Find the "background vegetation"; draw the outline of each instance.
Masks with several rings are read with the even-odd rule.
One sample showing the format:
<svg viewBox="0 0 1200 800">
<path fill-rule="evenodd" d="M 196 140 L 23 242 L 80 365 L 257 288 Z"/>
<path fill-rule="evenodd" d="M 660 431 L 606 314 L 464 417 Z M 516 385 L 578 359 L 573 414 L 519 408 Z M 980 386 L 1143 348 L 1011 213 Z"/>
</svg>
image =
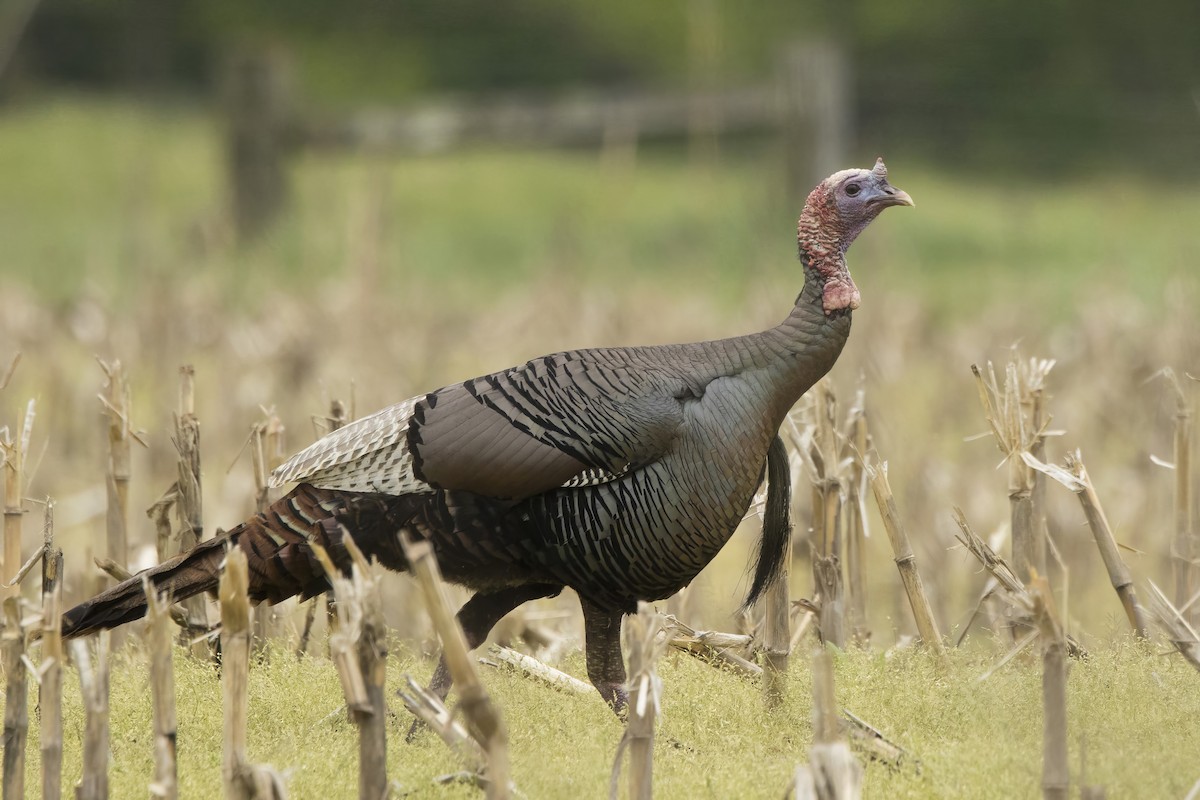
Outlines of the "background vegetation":
<svg viewBox="0 0 1200 800">
<path fill-rule="evenodd" d="M 368 102 L 389 103 L 445 92 L 479 96 L 494 92 L 545 93 L 587 87 L 675 86 L 690 83 L 732 85 L 756 81 L 774 71 L 780 47 L 800 39 L 831 38 L 848 47 L 855 70 L 855 102 L 865 145 L 890 152 L 909 145 L 930 156 L 953 156 L 971 170 L 1017 164 L 1039 171 L 1085 170 L 1137 163 L 1146 169 L 1166 169 L 1168 181 L 1195 178 L 1198 164 L 1196 87 L 1200 81 L 1200 51 L 1194 46 L 1200 8 L 1179 0 L 1151 0 L 1132 9 L 1116 0 L 1027 3 L 1016 0 L 966 4 L 943 0 L 912 5 L 876 0 L 741 3 L 730 0 L 614 0 L 600 5 L 582 0 L 406 0 L 398 3 L 346 0 L 333 9 L 321 0 L 273 3 L 268 0 L 126 0 L 118 3 L 48 0 L 36 14 L 4 90 L 17 98 L 53 86 L 192 97 L 208 93 L 219 83 L 222 60 L 231 48 L 250 42 L 275 44 L 293 53 L 304 92 L 317 105 L 340 107 Z"/>
</svg>

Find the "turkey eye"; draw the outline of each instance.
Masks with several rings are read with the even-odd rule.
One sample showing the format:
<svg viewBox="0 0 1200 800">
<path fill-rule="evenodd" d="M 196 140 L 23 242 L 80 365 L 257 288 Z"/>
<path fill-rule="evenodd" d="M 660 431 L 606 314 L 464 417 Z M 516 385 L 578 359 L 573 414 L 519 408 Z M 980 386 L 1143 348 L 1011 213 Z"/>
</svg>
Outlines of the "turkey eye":
<svg viewBox="0 0 1200 800">
<path fill-rule="evenodd" d="M 860 193 L 860 185 L 852 183 L 845 187 L 845 193 L 849 196 L 853 197 Z"/>
</svg>

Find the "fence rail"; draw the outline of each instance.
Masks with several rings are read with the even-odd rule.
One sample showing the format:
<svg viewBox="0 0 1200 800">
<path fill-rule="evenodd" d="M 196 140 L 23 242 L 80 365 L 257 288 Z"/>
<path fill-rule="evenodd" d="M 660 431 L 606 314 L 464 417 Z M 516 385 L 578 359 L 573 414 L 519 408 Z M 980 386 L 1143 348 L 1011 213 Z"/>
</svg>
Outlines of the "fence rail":
<svg viewBox="0 0 1200 800">
<path fill-rule="evenodd" d="M 713 142 L 723 136 L 770 134 L 782 137 L 789 193 L 801 199 L 809 187 L 842 164 L 852 136 L 849 67 L 841 49 L 834 44 L 819 42 L 792 46 L 781 52 L 773 81 L 738 88 L 680 91 L 580 91 L 561 97 L 504 96 L 492 99 L 425 101 L 401 108 L 365 108 L 337 116 L 297 111 L 291 93 L 294 85 L 287 57 L 275 50 L 238 54 L 226 74 L 227 158 L 236 228 L 243 240 L 258 235 L 287 206 L 286 162 L 295 150 L 357 149 L 388 153 L 433 153 L 482 144 L 524 148 L 590 147 L 635 148 L 640 141 L 682 139 Z"/>
</svg>

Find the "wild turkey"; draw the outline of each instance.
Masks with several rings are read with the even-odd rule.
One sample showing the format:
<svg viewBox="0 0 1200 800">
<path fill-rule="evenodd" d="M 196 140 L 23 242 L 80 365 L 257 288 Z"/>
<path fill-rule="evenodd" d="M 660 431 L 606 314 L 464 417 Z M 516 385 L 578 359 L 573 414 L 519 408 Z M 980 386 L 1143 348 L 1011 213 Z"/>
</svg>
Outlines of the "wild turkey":
<svg viewBox="0 0 1200 800">
<path fill-rule="evenodd" d="M 625 703 L 625 672 L 620 649 L 621 618 L 640 601 L 665 598 L 688 584 L 732 536 L 761 481 L 769 447 L 788 409 L 835 364 L 861 299 L 844 261 L 845 250 L 884 207 L 914 204 L 907 194 L 890 186 L 882 158 L 873 168 L 838 171 L 811 191 L 799 220 L 798 241 L 805 285 L 787 319 L 770 330 L 733 338 L 689 344 L 576 350 L 552 354 L 509 369 L 448 386 L 381 410 L 322 438 L 274 471 L 273 485 L 299 484 L 265 512 L 147 572 L 156 587 L 179 599 L 216 588 L 226 547 L 239 545 L 249 558 L 251 598 L 269 602 L 324 592 L 329 586 L 308 545 L 309 536 L 322 543 L 342 568 L 349 569 L 341 531 L 349 531 L 363 552 L 394 571 L 407 569 L 398 533 L 431 541 L 444 577 L 476 592 L 458 613 L 470 646 L 479 646 L 498 619 L 528 600 L 555 595 L 568 585 L 578 593 L 584 614 L 588 676 L 604 698 L 618 710 Z M 63 635 L 75 636 L 139 618 L 146 608 L 139 575 L 68 611 Z M 763 551 L 747 603 L 755 601 L 783 554 Z M 442 664 L 433 685 L 444 697 L 450 681 Z"/>
</svg>

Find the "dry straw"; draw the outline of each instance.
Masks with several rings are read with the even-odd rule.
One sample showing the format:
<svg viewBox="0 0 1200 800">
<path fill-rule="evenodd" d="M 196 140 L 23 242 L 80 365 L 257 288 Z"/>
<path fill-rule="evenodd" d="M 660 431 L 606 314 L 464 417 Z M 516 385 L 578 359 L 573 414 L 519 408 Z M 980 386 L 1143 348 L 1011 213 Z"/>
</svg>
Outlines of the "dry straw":
<svg viewBox="0 0 1200 800">
<path fill-rule="evenodd" d="M 272 410 L 269 414 L 264 410 L 268 417 L 266 423 L 252 433 L 252 438 L 261 442 L 262 453 L 258 457 L 255 468 L 256 475 L 262 470 L 259 499 L 260 507 L 269 497 L 267 483 L 267 465 L 272 464 L 273 454 L 277 452 L 282 460 L 284 426 L 272 424 L 277 419 Z M 316 614 L 322 597 L 318 596 L 310 600 L 307 605 L 303 628 L 295 652 L 298 659 L 307 651 L 316 619 Z M 330 433 L 343 427 L 348 422 L 344 404 L 335 398 L 331 403 L 331 414 L 323 420 L 326 426 L 324 431 L 318 429 L 316 434 Z M 335 609 L 327 604 L 327 619 L 330 625 L 334 624 Z M 319 418 L 314 417 L 313 422 L 316 427 Z M 256 452 L 261 446 L 256 442 Z M 328 595 L 324 595 L 328 603 Z"/>
<path fill-rule="evenodd" d="M 447 709 L 441 699 L 421 686 L 410 676 L 405 675 L 408 691 L 400 690 L 399 696 L 409 711 L 437 734 L 449 748 L 461 758 L 470 772 L 478 776 L 484 769 L 486 764 L 486 757 L 480 745 L 454 717 L 453 713 Z"/>
<path fill-rule="evenodd" d="M 860 389 L 842 427 L 837 426 L 838 405 L 831 381 L 822 380 L 808 396 L 810 402 L 786 419 L 786 428 L 794 454 L 793 481 L 801 471 L 807 474 L 812 496 L 810 543 L 814 581 L 814 612 L 822 640 L 843 647 L 848 633 L 855 642 L 864 644 L 871 638 L 866 621 L 865 563 L 866 517 L 864 501 L 867 479 L 863 456 L 870 448 L 864 392 Z M 792 636 L 793 647 L 799 637 Z"/>
<path fill-rule="evenodd" d="M 269 483 L 269 474 L 284 461 L 284 425 L 273 409 L 263 409 L 264 419 L 254 424 L 249 439 L 251 454 L 252 469 L 255 486 L 255 504 L 257 513 L 264 513 L 274 498 Z M 253 609 L 253 635 L 255 647 L 260 656 L 266 656 L 265 644 L 274 634 L 275 606 L 261 603 Z"/>
<path fill-rule="evenodd" d="M 43 607 L 47 603 L 50 595 L 61 590 L 61 585 L 63 573 L 63 550 L 56 546 L 54 536 L 54 515 L 55 501 L 50 497 L 46 497 L 44 503 L 43 542 L 42 555 L 42 579 L 41 588 Z"/>
<path fill-rule="evenodd" d="M 867 475 L 863 457 L 871 448 L 865 405 L 865 391 L 861 388 L 856 392 L 855 401 L 848 413 L 847 436 L 853 454 L 846 483 L 845 521 L 846 539 L 846 570 L 849 620 L 854 641 L 864 647 L 871 638 L 866 616 L 866 510 Z"/>
<path fill-rule="evenodd" d="M 840 647 L 845 647 L 846 598 L 841 565 L 842 555 L 842 539 L 840 532 L 842 497 L 842 473 L 849 462 L 842 463 L 836 426 L 836 398 L 827 378 L 816 385 L 813 391 L 813 440 L 808 452 L 812 473 L 812 518 L 813 568 L 816 591 L 821 597 L 819 623 L 822 640 Z"/>
</svg>

